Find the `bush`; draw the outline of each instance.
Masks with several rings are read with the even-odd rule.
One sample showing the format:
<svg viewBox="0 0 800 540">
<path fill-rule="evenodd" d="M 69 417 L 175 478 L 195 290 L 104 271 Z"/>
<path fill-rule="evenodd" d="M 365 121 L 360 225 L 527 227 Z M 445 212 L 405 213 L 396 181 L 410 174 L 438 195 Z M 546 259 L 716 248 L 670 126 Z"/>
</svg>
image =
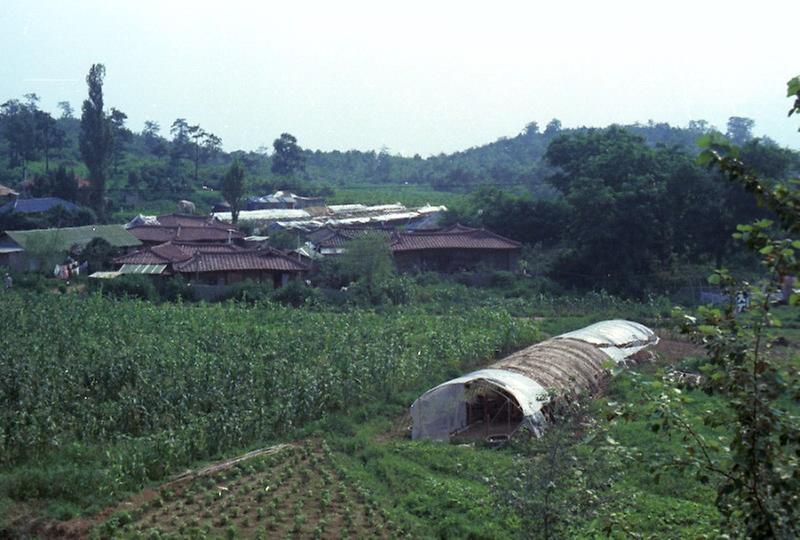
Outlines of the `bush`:
<svg viewBox="0 0 800 540">
<path fill-rule="evenodd" d="M 95 286 L 100 288 L 103 294 L 115 298 L 136 298 L 153 301 L 157 301 L 159 297 L 157 290 L 151 278 L 144 275 L 124 275 L 117 278 L 108 280 L 97 280 L 102 282 Z"/>
<path fill-rule="evenodd" d="M 26 272 L 24 273 L 10 272 L 12 279 L 12 289 L 21 289 L 39 292 L 46 291 L 49 285 L 48 280 L 43 274 L 33 272 Z M 6 270 L 0 266 L 0 278 L 5 276 Z"/>
<path fill-rule="evenodd" d="M 307 286 L 304 282 L 299 279 L 293 279 L 285 286 L 274 290 L 271 294 L 271 299 L 285 305 L 289 305 L 298 307 L 307 303 L 322 300 L 322 295 L 317 289 Z"/>
<path fill-rule="evenodd" d="M 162 300 L 173 302 L 179 300 L 193 300 L 194 298 L 193 290 L 182 276 L 173 276 L 171 278 L 158 282 L 157 290 Z"/>
<path fill-rule="evenodd" d="M 217 298 L 218 301 L 232 300 L 248 302 L 258 302 L 270 300 L 274 291 L 274 289 L 271 283 L 267 284 L 255 282 L 251 280 L 247 280 L 233 285 L 228 290 Z"/>
</svg>

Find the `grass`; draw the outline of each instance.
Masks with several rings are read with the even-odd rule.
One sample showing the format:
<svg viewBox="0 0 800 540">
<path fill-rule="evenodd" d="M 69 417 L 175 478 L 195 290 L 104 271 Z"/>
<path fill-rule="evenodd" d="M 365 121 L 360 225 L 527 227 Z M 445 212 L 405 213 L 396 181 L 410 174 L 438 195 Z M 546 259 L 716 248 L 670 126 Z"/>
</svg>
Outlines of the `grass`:
<svg viewBox="0 0 800 540">
<path fill-rule="evenodd" d="M 108 448 L 68 444 L 39 464 L 28 463 L 0 475 L 5 491 L 28 490 L 28 520 L 33 515 L 61 519 L 95 514 L 111 501 L 130 501 L 96 526 L 93 535 L 127 538 L 169 536 L 274 538 L 294 535 L 310 538 L 375 537 L 454 538 L 517 538 L 524 533 L 515 511 L 504 504 L 502 495 L 523 456 L 516 447 L 494 450 L 482 447 L 411 441 L 408 435 L 408 405 L 423 391 L 447 375 L 443 372 L 404 390 L 328 412 L 273 440 L 299 441 L 296 448 L 243 462 L 231 469 L 182 483 L 156 487 L 149 499 L 123 491 L 95 502 L 74 492 L 73 485 L 103 485 L 103 454 Z M 719 516 L 714 504 L 715 485 L 674 469 L 663 469 L 657 482 L 652 465 L 660 458 L 680 457 L 685 451 L 681 433 L 655 432 L 645 409 L 625 421 L 608 414 L 619 404 L 639 404 L 645 391 L 657 391 L 661 365 L 642 365 L 613 378 L 605 395 L 595 401 L 592 408 L 606 435 L 631 452 L 606 494 L 601 518 L 578 513 L 570 517 L 570 537 L 601 538 L 610 524 L 613 537 L 676 538 L 715 538 Z M 535 316 L 542 332 L 550 336 L 607 317 L 623 316 L 652 324 L 669 318 L 665 302 L 655 299 L 642 303 L 624 301 L 601 294 L 573 297 L 527 297 L 526 302 L 478 289 L 465 299 L 466 287 L 455 293 L 434 283 L 430 300 L 419 308 L 427 313 L 463 307 L 519 306 L 518 317 Z M 701 392 L 685 391 L 689 413 L 722 406 L 718 400 Z M 792 308 L 777 309 L 792 338 L 800 327 L 800 318 Z M 18 501 L 0 495 L 0 517 L 19 513 Z M 728 433 L 698 424 L 693 426 L 706 437 L 725 437 Z M 450 335 L 443 331 L 418 339 L 448 340 Z M 229 447 L 220 455 L 233 457 L 243 450 Z M 237 308 L 227 305 L 219 314 L 233 315 Z M 261 312 L 250 309 L 239 314 L 246 318 Z M 170 313 L 193 308 L 164 307 Z M 691 360 L 677 360 L 690 370 Z M 447 369 L 469 369 L 468 363 Z"/>
<path fill-rule="evenodd" d="M 378 204 L 389 204 L 398 202 L 410 207 L 415 207 L 427 205 L 441 205 L 450 206 L 460 203 L 466 195 L 457 193 L 437 191 L 429 186 L 416 184 L 366 184 L 360 185 L 356 184 L 335 188 L 334 196 L 326 197 L 327 204 L 340 204 L 359 203 L 371 205 Z"/>
<path fill-rule="evenodd" d="M 167 535 L 195 529 L 220 538 L 234 526 L 237 537 L 280 537 L 295 535 L 324 538 L 408 535 L 415 538 L 517 538 L 523 533 L 512 509 L 503 505 L 501 493 L 521 457 L 516 448 L 494 449 L 409 440 L 405 426 L 406 403 L 416 396 L 411 392 L 390 403 L 367 405 L 347 415 L 334 415 L 306 427 L 301 434 L 304 442 L 290 451 L 240 464 L 235 468 L 164 493 L 138 510 L 125 530 L 124 520 L 113 516 L 95 534 L 115 532 L 124 538 L 155 530 Z M 680 456 L 682 440 L 653 432 L 647 416 L 629 421 L 607 421 L 604 426 L 609 437 L 635 450 L 611 490 L 610 502 L 604 510 L 612 523 L 613 537 L 713 538 L 719 516 L 714 505 L 714 487 L 682 475 L 662 474 L 660 482 L 654 482 L 650 458 L 656 454 Z M 623 374 L 612 382 L 607 395 L 594 404 L 596 415 L 603 416 L 610 402 L 637 402 L 643 387 L 657 380 L 656 368 L 646 367 L 635 375 Z M 574 538 L 602 537 L 607 521 L 575 514 L 570 530 Z M 693 408 L 714 406 L 714 399 L 699 392 L 691 397 Z M 196 523 L 187 522 L 188 515 L 199 516 Z"/>
</svg>

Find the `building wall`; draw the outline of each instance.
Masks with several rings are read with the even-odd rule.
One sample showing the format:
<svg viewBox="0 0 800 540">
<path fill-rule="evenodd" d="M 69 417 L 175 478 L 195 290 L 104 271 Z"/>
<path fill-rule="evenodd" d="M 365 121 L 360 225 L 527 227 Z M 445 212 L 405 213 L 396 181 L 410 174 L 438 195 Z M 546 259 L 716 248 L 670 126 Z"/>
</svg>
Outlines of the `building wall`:
<svg viewBox="0 0 800 540">
<path fill-rule="evenodd" d="M 13 253 L 4 253 L 0 254 L 0 266 L 15 272 L 23 272 L 36 269 L 34 268 L 29 268 L 30 265 L 24 252 L 15 252 Z"/>
<path fill-rule="evenodd" d="M 395 264 L 399 270 L 404 272 L 415 271 L 434 271 L 447 273 L 477 269 L 480 265 L 494 269 L 512 271 L 516 270 L 520 250 L 482 250 L 478 249 L 468 250 L 440 249 L 442 250 L 425 250 L 398 252 L 394 253 Z"/>
<path fill-rule="evenodd" d="M 276 271 L 231 271 L 227 272 L 207 272 L 185 275 L 184 276 L 189 282 L 205 285 L 222 286 L 231 285 L 248 280 L 258 283 L 269 284 L 276 288 L 287 284 L 292 275 L 291 273 Z"/>
</svg>

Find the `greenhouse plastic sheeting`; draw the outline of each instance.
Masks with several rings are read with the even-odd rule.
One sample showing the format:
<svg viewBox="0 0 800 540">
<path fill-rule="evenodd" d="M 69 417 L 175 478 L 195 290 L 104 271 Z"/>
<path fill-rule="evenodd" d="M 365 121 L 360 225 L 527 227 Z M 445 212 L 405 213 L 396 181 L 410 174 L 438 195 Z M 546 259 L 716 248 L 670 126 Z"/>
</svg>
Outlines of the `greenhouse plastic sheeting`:
<svg viewBox="0 0 800 540">
<path fill-rule="evenodd" d="M 600 370 L 600 376 L 608 373 L 599 363 L 598 354 L 588 354 L 595 349 L 619 363 L 647 347 L 658 343 L 658 338 L 652 330 L 638 323 L 622 320 L 608 320 L 558 336 L 548 341 L 526 348 L 497 362 L 494 367 L 476 371 L 441 384 L 427 391 L 411 405 L 412 439 L 448 440 L 451 435 L 467 426 L 466 404 L 470 398 L 466 395 L 466 383 L 483 380 L 505 391 L 515 399 L 524 416 L 523 425 L 538 435 L 546 424 L 541 408 L 550 400 L 547 390 L 562 392 L 569 390 L 578 391 L 592 390 L 595 385 L 593 372 Z M 565 378 L 557 376 L 571 371 L 577 375 L 560 385 L 555 383 Z M 585 377 L 576 376 L 584 372 Z"/>
<path fill-rule="evenodd" d="M 554 339 L 570 338 L 586 342 L 596 346 L 618 363 L 623 361 L 646 347 L 657 344 L 659 340 L 652 330 L 638 323 L 624 320 L 609 320 L 596 323 L 581 329 L 563 334 L 556 337 Z"/>
<path fill-rule="evenodd" d="M 415 401 L 411 406 L 412 426 L 412 439 L 447 440 L 451 434 L 467 426 L 465 384 L 483 380 L 511 394 L 518 403 L 529 426 L 535 430 L 545 422 L 540 410 L 542 405 L 548 401 L 547 392 L 542 386 L 526 376 L 510 371 L 498 369 L 482 369 L 448 381 L 428 391 Z"/>
</svg>

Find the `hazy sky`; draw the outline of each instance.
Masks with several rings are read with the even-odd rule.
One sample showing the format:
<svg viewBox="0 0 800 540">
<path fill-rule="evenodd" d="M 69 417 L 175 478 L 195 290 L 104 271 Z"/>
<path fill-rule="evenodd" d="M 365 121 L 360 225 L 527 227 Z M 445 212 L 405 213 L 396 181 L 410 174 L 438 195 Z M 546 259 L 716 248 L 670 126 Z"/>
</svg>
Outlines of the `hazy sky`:
<svg viewBox="0 0 800 540">
<path fill-rule="evenodd" d="M 69 100 L 78 112 L 86 94 L 85 75 L 93 62 L 106 64 L 105 102 L 128 113 L 130 127 L 138 131 L 146 119 L 156 120 L 165 132 L 176 117 L 183 117 L 222 137 L 226 150 L 257 148 L 287 131 L 297 136 L 302 146 L 314 149 L 378 149 L 385 145 L 394 153 L 426 155 L 463 149 L 517 133 L 531 120 L 543 125 L 555 116 L 567 127 L 653 120 L 685 125 L 690 119 L 705 119 L 722 129 L 731 114 L 756 119 L 756 131 L 794 148 L 800 147 L 799 118 L 786 119 L 785 81 L 800 72 L 797 60 L 797 1 L 644 1 L 410 2 L 354 2 L 134 1 L 0 0 L 0 101 L 35 91 L 42 99 L 42 107 L 55 112 L 57 101 Z"/>
</svg>

